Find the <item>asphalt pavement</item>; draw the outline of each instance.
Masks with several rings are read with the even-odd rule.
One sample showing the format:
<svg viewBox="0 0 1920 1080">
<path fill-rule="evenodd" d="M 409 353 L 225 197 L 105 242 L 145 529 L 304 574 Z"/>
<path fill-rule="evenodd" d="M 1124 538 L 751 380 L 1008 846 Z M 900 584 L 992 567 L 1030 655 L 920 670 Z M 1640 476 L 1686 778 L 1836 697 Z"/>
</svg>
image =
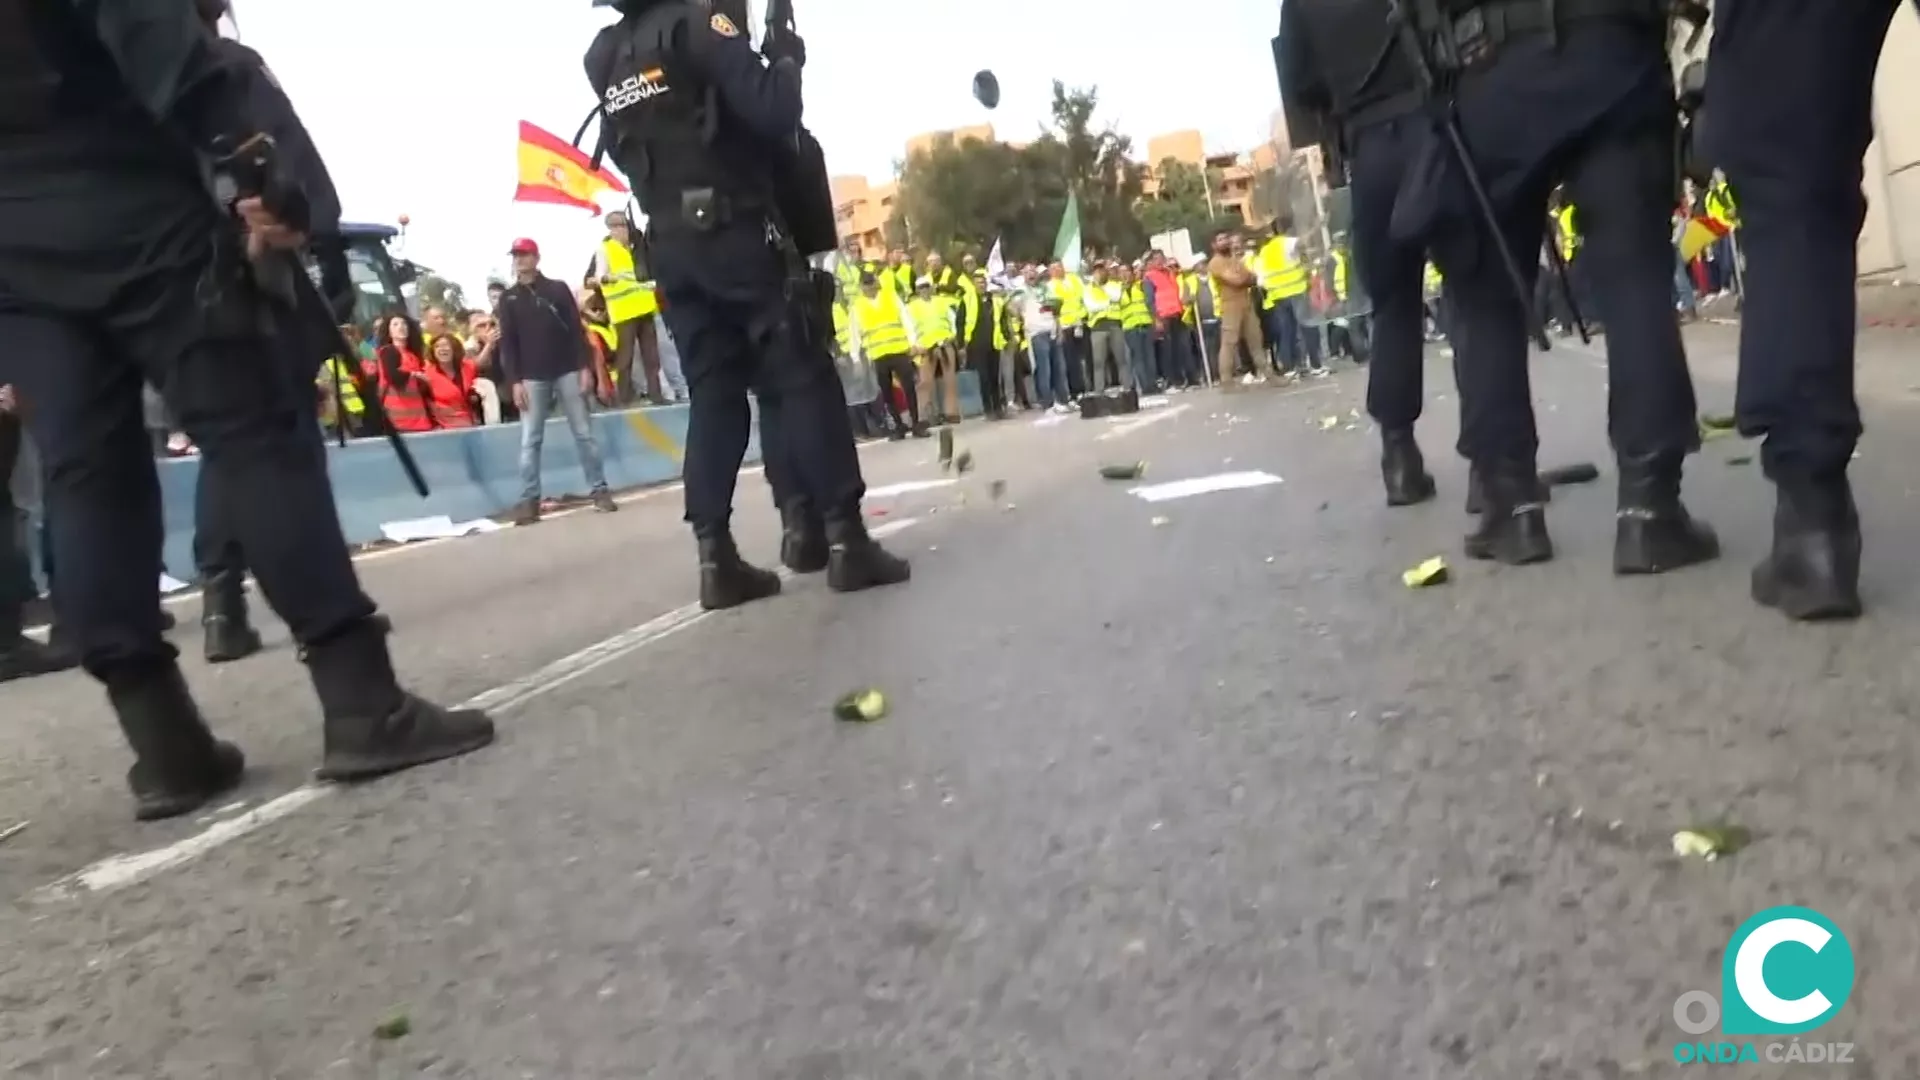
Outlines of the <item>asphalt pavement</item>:
<svg viewBox="0 0 1920 1080">
<path fill-rule="evenodd" d="M 1466 561 L 1453 387 L 1435 358 L 1420 435 L 1442 490 L 1436 503 L 1395 511 L 1383 505 L 1360 371 L 1293 388 L 1190 394 L 1125 421 L 970 422 L 958 432 L 975 470 L 943 474 L 930 441 L 868 447 L 871 524 L 915 564 L 911 585 L 843 598 L 804 578 L 775 600 L 709 616 L 694 610 L 694 558 L 674 489 L 501 533 L 396 550 L 362 560 L 363 581 L 395 621 L 400 670 L 425 695 L 498 705 L 501 742 L 481 754 L 351 790 L 305 786 L 319 753 L 316 707 L 281 627 L 265 656 L 188 674 L 217 730 L 245 745 L 254 769 L 232 804 L 195 820 L 134 825 L 122 783 L 128 758 L 98 690 L 77 673 L 0 687 L 0 830 L 26 822 L 0 849 L 0 1076 L 30 1078 L 610 1078 L 833 1080 L 1338 1078 L 1524 1080 L 1671 1074 L 1675 997 L 1720 991 L 1720 960 L 1735 926 L 1772 905 L 1806 904 L 1834 919 L 1860 959 L 1853 999 L 1817 1037 L 1855 1045 L 1853 1066 L 1746 1068 L 1751 1075 L 1920 1076 L 1916 703 L 1920 600 L 1906 553 L 1920 543 L 1920 401 L 1889 374 L 1874 382 L 1857 478 L 1868 535 L 1868 619 L 1852 626 L 1796 627 L 1746 601 L 1747 571 L 1764 550 L 1771 498 L 1740 439 L 1712 440 L 1690 468 L 1690 502 L 1722 531 L 1724 559 L 1668 577 L 1616 581 L 1610 571 L 1613 495 L 1604 431 L 1605 374 L 1594 357 L 1565 347 L 1535 363 L 1544 464 L 1597 460 L 1601 481 L 1558 491 L 1549 512 L 1558 561 L 1516 570 Z M 1672 833 L 1709 820 L 1750 828 L 1753 845 L 1715 863 L 1675 856 Z M 777 524 L 758 476 L 742 477 L 737 528 L 748 557 L 773 562 Z M 1694 341 L 1704 407 L 1726 409 L 1731 335 L 1708 328 Z M 1281 482 L 1148 503 L 1131 488 L 1249 470 Z M 889 715 L 868 725 L 833 719 L 835 698 L 870 685 L 888 697 Z M 1452 566 L 1447 584 L 1409 590 L 1401 571 L 1437 554 Z M 1101 463 L 1146 461 L 1141 481 L 1103 481 Z"/>
</svg>

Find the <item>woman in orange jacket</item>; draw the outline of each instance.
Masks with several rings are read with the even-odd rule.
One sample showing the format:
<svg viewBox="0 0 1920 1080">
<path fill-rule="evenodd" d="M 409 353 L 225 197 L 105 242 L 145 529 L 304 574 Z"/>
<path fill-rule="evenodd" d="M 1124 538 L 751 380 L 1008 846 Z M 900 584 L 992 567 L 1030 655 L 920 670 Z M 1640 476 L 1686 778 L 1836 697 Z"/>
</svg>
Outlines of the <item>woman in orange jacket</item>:
<svg viewBox="0 0 1920 1080">
<path fill-rule="evenodd" d="M 477 414 L 477 397 L 475 390 L 477 375 L 475 365 L 465 357 L 464 348 L 457 335 L 445 334 L 436 337 L 431 346 L 432 362 L 426 365 L 425 370 L 429 411 L 434 427 L 442 429 L 475 427 Z"/>
<path fill-rule="evenodd" d="M 384 409 L 395 430 L 402 432 L 424 432 L 435 429 L 431 412 L 422 334 L 418 324 L 405 315 L 395 314 L 376 328 L 375 371 Z"/>
</svg>

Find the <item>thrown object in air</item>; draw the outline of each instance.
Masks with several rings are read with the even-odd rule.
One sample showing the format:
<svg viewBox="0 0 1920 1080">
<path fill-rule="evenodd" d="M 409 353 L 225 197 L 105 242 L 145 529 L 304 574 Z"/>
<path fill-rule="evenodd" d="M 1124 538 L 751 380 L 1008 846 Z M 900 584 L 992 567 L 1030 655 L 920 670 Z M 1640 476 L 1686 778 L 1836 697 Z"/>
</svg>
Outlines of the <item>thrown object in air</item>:
<svg viewBox="0 0 1920 1080">
<path fill-rule="evenodd" d="M 986 108 L 991 110 L 996 108 L 1000 100 L 1000 88 L 996 77 L 990 70 L 982 69 L 974 75 L 972 82 L 973 96 Z"/>
</svg>

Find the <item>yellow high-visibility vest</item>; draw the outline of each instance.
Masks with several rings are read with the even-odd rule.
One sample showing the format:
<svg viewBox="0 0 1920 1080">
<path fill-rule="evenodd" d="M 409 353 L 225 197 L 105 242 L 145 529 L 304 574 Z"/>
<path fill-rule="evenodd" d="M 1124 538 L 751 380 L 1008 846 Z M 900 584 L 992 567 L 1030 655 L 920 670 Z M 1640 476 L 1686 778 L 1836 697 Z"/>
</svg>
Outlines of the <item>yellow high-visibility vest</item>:
<svg viewBox="0 0 1920 1080">
<path fill-rule="evenodd" d="M 1556 211 L 1554 216 L 1559 228 L 1559 235 L 1558 239 L 1563 259 L 1571 260 L 1580 244 L 1580 236 L 1577 228 L 1575 207 L 1569 204 Z"/>
<path fill-rule="evenodd" d="M 1730 230 L 1738 225 L 1737 208 L 1728 185 L 1723 181 L 1717 181 L 1708 188 L 1705 198 L 1705 212 L 1709 218 L 1725 226 Z"/>
<path fill-rule="evenodd" d="M 1119 322 L 1122 300 L 1122 287 L 1116 282 L 1097 283 L 1088 281 L 1083 291 L 1083 300 L 1089 325 L 1104 325 Z"/>
<path fill-rule="evenodd" d="M 1310 275 L 1306 266 L 1291 259 L 1287 253 L 1288 237 L 1277 236 L 1269 239 L 1261 248 L 1256 259 L 1255 271 L 1264 296 L 1263 308 L 1271 308 L 1281 301 L 1305 294 L 1310 286 Z"/>
<path fill-rule="evenodd" d="M 1086 313 L 1083 297 L 1085 287 L 1078 275 L 1068 273 L 1056 281 L 1050 279 L 1046 286 L 1049 297 L 1059 304 L 1058 321 L 1062 327 L 1076 327 L 1085 323 Z"/>
<path fill-rule="evenodd" d="M 962 330 L 961 337 L 963 341 L 969 342 L 973 340 L 978 327 L 982 307 L 981 300 L 977 285 L 969 278 L 961 277 L 959 287 L 959 296 Z"/>
<path fill-rule="evenodd" d="M 1005 350 L 1009 344 L 1005 312 L 1006 301 L 1003 295 L 995 294 L 990 299 L 990 316 L 993 321 L 993 345 L 996 350 Z"/>
<path fill-rule="evenodd" d="M 364 413 L 366 407 L 360 396 L 353 374 L 353 369 L 339 357 L 333 357 L 321 368 L 318 378 L 318 384 L 327 388 L 333 388 L 337 373 L 339 405 L 348 413 L 357 416 Z"/>
<path fill-rule="evenodd" d="M 1437 293 L 1442 290 L 1444 283 L 1443 276 L 1434 264 L 1430 261 L 1425 264 L 1423 286 L 1427 293 Z"/>
<path fill-rule="evenodd" d="M 632 252 L 624 245 L 609 237 L 602 242 L 602 250 L 608 273 L 600 288 L 607 305 L 610 320 L 616 324 L 652 315 L 658 311 L 658 305 L 652 282 L 641 282 L 638 278 Z"/>
<path fill-rule="evenodd" d="M 850 319 L 847 307 L 843 302 L 836 301 L 832 306 L 832 312 L 836 342 L 840 355 L 851 356 L 853 344 Z"/>
<path fill-rule="evenodd" d="M 914 295 L 914 275 L 910 264 L 904 263 L 881 273 L 882 286 L 890 286 L 896 294 L 903 302 Z"/>
<path fill-rule="evenodd" d="M 916 297 L 908 303 L 908 313 L 913 323 L 915 336 L 920 347 L 925 349 L 944 344 L 952 340 L 954 336 L 951 304 L 941 298 L 924 299 Z"/>
<path fill-rule="evenodd" d="M 906 329 L 904 312 L 898 299 L 882 288 L 873 298 L 862 294 L 854 299 L 850 313 L 857 324 L 862 350 L 868 359 L 874 360 L 907 354 L 912 346 Z"/>
<path fill-rule="evenodd" d="M 1348 297 L 1349 281 L 1349 265 L 1347 255 L 1342 251 L 1336 250 L 1333 256 L 1335 265 L 1334 284 L 1334 290 L 1337 298 L 1343 300 Z"/>
<path fill-rule="evenodd" d="M 1147 303 L 1144 285 L 1138 281 L 1123 288 L 1123 302 L 1120 309 L 1120 316 L 1123 328 L 1129 330 L 1148 328 L 1154 324 L 1154 317 Z"/>
</svg>

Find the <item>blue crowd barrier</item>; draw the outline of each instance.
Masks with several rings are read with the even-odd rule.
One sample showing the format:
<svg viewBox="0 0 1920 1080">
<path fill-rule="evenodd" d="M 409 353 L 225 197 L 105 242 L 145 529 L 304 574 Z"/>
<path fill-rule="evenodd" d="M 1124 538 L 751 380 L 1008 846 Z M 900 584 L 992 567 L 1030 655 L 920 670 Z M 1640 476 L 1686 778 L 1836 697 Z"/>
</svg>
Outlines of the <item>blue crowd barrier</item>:
<svg viewBox="0 0 1920 1080">
<path fill-rule="evenodd" d="M 417 496 L 384 438 L 359 439 L 341 447 L 329 444 L 329 474 L 343 529 L 349 543 L 364 544 L 383 539 L 383 524 L 444 515 L 457 522 L 501 514 L 519 501 L 522 490 L 519 468 L 521 429 L 518 423 L 407 436 L 407 443 L 431 491 L 426 499 Z M 668 482 L 681 477 L 688 420 L 687 405 L 595 413 L 592 424 L 611 488 L 624 489 Z M 159 462 L 165 521 L 164 567 L 177 579 L 193 580 L 194 499 L 200 472 L 200 459 L 191 457 Z M 587 487 L 571 434 L 562 416 L 548 421 L 543 445 L 540 489 L 544 497 L 586 494 Z M 979 415 L 980 402 L 976 375 L 961 373 L 960 400 L 965 415 Z M 748 463 L 760 461 L 757 421 L 745 456 Z"/>
</svg>

